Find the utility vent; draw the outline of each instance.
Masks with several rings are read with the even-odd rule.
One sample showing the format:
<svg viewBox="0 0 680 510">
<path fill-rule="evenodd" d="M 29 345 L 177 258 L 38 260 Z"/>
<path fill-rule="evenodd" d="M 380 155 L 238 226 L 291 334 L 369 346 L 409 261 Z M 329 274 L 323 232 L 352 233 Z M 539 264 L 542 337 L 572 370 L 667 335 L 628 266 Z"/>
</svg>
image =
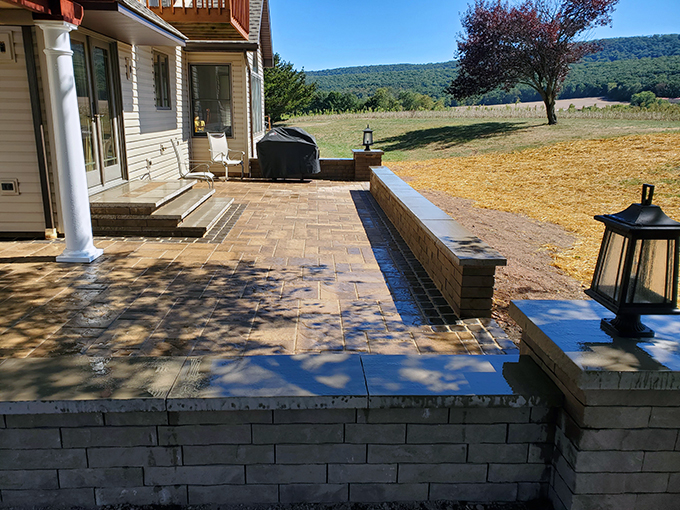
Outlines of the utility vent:
<svg viewBox="0 0 680 510">
<path fill-rule="evenodd" d="M 0 33 L 0 62 L 15 62 L 14 47 L 12 33 Z"/>
<path fill-rule="evenodd" d="M 8 181 L 2 181 L 0 184 L 0 194 L 5 195 L 19 195 L 19 183 L 17 179 L 13 179 Z"/>
</svg>

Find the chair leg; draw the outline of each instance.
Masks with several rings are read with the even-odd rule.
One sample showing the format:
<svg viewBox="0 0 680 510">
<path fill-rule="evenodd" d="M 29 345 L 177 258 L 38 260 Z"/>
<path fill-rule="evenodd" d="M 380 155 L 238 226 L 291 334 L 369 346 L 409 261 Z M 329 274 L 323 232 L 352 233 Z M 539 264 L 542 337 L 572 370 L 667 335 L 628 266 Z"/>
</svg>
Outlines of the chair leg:
<svg viewBox="0 0 680 510">
<path fill-rule="evenodd" d="M 241 161 L 241 180 L 243 180 L 244 176 L 244 163 L 245 162 Z"/>
</svg>

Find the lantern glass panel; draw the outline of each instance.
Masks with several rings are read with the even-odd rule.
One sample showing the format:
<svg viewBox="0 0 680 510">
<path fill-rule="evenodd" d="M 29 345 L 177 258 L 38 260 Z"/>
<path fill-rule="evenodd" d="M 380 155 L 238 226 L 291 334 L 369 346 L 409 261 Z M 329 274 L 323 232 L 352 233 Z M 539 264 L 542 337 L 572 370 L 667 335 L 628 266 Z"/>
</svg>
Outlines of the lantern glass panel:
<svg viewBox="0 0 680 510">
<path fill-rule="evenodd" d="M 599 273 L 596 277 L 596 281 L 593 286 L 595 291 L 609 298 L 614 301 L 618 302 L 620 298 L 622 285 L 622 271 L 629 240 L 625 237 L 606 229 L 604 236 Z"/>
<path fill-rule="evenodd" d="M 643 239 L 636 242 L 635 250 L 626 300 L 627 303 L 669 304 L 672 298 L 672 284 L 675 244 L 675 240 L 657 239 Z"/>
<path fill-rule="evenodd" d="M 372 145 L 373 143 L 373 133 L 369 131 L 364 131 L 363 138 L 363 145 Z"/>
</svg>

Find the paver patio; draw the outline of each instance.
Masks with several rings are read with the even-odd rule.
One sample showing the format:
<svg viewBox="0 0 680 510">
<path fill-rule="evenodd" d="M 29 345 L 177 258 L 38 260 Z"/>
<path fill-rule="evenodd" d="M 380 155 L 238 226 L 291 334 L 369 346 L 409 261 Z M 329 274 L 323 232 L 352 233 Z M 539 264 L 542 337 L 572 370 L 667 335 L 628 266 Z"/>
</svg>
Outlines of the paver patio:
<svg viewBox="0 0 680 510">
<path fill-rule="evenodd" d="M 90 265 L 60 264 L 53 258 L 63 251 L 64 241 L 0 241 L 0 300 L 4 309 L 0 321 L 0 358 L 76 355 L 101 356 L 231 356 L 336 351 L 388 354 L 499 354 L 514 351 L 514 345 L 492 319 L 458 319 L 371 196 L 367 183 L 318 181 L 304 182 L 229 182 L 216 184 L 217 196 L 232 196 L 235 200 L 230 212 L 202 239 L 153 238 L 95 238 L 95 245 L 105 249 L 105 255 Z"/>
</svg>

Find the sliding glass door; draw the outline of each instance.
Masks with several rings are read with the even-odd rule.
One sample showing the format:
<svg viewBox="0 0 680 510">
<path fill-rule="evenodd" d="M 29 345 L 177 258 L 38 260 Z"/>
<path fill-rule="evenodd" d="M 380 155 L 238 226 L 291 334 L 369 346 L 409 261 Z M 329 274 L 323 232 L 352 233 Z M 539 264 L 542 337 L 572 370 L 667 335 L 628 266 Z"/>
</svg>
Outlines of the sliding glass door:
<svg viewBox="0 0 680 510">
<path fill-rule="evenodd" d="M 72 34 L 71 43 L 76 87 L 88 185 L 90 188 L 102 186 L 123 179 L 122 171 L 118 123 L 119 115 L 114 93 L 113 66 L 109 44 L 92 37 Z"/>
</svg>

